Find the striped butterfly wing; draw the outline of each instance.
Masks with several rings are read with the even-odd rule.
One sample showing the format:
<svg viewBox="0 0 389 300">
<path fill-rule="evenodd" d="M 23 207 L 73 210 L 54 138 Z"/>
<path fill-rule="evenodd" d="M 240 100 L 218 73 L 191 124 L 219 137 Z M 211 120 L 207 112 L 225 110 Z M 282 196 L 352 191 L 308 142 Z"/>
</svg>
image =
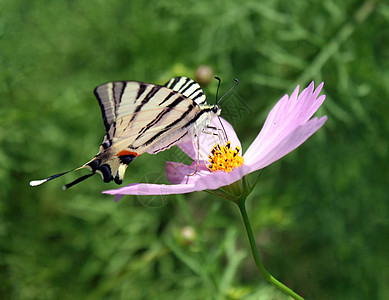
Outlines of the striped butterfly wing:
<svg viewBox="0 0 389 300">
<path fill-rule="evenodd" d="M 94 92 L 101 108 L 103 121 L 107 133 L 114 121 L 125 115 L 137 113 L 141 110 L 146 108 L 145 105 L 149 104 L 150 100 L 155 97 L 151 103 L 157 108 L 164 104 L 168 104 L 168 100 L 176 94 L 171 92 L 174 91 L 194 101 L 200 105 L 206 103 L 206 98 L 199 84 L 189 78 L 183 77 L 174 77 L 163 86 L 171 90 L 168 95 L 162 95 L 164 91 L 157 96 L 156 95 L 161 89 L 163 87 L 156 85 L 137 82 L 128 82 L 124 81 L 118 82 L 112 82 L 101 85 L 96 88 Z M 156 99 L 163 99 L 157 105 Z"/>
<path fill-rule="evenodd" d="M 133 150 L 139 155 L 147 151 L 152 144 L 156 148 L 155 143 L 165 140 L 174 144 L 174 140 L 173 136 L 177 135 L 181 131 L 187 131 L 191 124 L 191 120 L 198 119 L 197 115 L 202 112 L 200 106 L 188 96 L 192 96 L 188 92 L 180 93 L 170 88 L 156 85 L 133 82 L 112 82 L 100 86 L 95 89 L 95 93 L 101 107 L 103 119 L 107 132 L 102 147 L 106 148 L 110 147 L 114 144 L 118 146 L 128 145 L 128 150 Z M 199 85 L 192 80 L 188 79 L 196 88 L 200 90 L 202 97 L 196 97 L 202 101 L 205 101 L 205 97 Z"/>
<path fill-rule="evenodd" d="M 194 81 L 186 77 L 176 77 L 168 81 L 164 86 L 177 92 L 191 99 L 196 102 L 199 106 L 206 104 L 206 98 L 200 85 Z"/>
<path fill-rule="evenodd" d="M 84 176 L 64 187 L 69 187 L 87 178 L 95 173 L 100 173 L 106 183 L 112 180 L 119 184 L 122 182 L 125 171 L 129 163 L 144 152 L 155 153 L 165 150 L 178 143 L 195 136 L 208 125 L 215 112 L 214 107 L 206 105 L 206 98 L 200 86 L 192 80 L 184 77 L 178 77 L 170 80 L 164 87 L 152 84 L 137 82 L 111 82 L 98 86 L 94 92 L 101 108 L 104 126 L 107 132 L 101 145 L 98 153 L 91 161 L 74 170 L 86 167 L 90 169 L 92 173 Z M 31 185 L 37 185 L 67 173 L 66 172 L 49 177 L 40 181 L 33 181 Z"/>
<path fill-rule="evenodd" d="M 105 182 L 114 179 L 116 183 L 121 183 L 126 169 L 129 163 L 138 156 L 146 152 L 154 154 L 167 149 L 196 135 L 210 122 L 212 112 L 210 107 L 199 106 L 206 102 L 205 96 L 200 86 L 192 80 L 184 77 L 179 77 L 171 79 L 164 87 L 156 85 L 134 82 L 113 82 L 102 85 L 96 88 L 95 93 L 99 101 L 106 129 L 110 126 L 96 159 L 89 165 L 93 171 L 100 172 Z"/>
</svg>

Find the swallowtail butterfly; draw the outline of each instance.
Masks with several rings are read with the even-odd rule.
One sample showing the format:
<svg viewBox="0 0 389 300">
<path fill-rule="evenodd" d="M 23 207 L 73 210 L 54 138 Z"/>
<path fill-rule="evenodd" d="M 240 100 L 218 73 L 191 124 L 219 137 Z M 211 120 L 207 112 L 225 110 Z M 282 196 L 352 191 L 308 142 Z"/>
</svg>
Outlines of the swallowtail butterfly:
<svg viewBox="0 0 389 300">
<path fill-rule="evenodd" d="M 103 181 L 108 182 L 113 181 L 118 184 L 122 183 L 127 166 L 137 157 L 146 152 L 152 154 L 168 149 L 174 145 L 193 139 L 196 141 L 200 132 L 205 131 L 214 116 L 220 115 L 221 109 L 217 104 L 213 105 L 206 104 L 206 98 L 199 84 L 187 77 L 177 77 L 172 79 L 163 86 L 132 81 L 125 81 L 111 82 L 98 86 L 94 91 L 102 112 L 103 122 L 107 132 L 96 156 L 83 165 L 70 171 L 54 175 L 42 180 L 35 180 L 30 182 L 30 186 L 36 186 L 73 171 L 85 168 L 90 169 L 91 173 L 87 174 L 64 186 L 64 190 L 74 185 L 97 173 L 101 174 Z"/>
</svg>

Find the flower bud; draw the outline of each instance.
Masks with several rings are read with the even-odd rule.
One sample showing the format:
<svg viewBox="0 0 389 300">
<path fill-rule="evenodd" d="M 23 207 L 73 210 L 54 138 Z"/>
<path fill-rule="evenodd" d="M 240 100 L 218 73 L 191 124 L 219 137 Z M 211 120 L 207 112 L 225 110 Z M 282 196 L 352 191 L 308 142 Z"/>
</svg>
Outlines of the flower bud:
<svg viewBox="0 0 389 300">
<path fill-rule="evenodd" d="M 209 84 L 214 78 L 214 69 L 207 65 L 200 65 L 196 70 L 195 75 L 195 79 L 201 86 L 205 86 Z"/>
</svg>

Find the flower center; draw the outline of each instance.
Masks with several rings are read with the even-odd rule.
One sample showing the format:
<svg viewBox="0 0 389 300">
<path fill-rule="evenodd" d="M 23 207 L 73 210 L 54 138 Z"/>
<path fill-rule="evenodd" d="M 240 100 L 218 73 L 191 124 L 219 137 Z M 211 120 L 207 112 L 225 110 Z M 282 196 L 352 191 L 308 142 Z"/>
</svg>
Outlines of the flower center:
<svg viewBox="0 0 389 300">
<path fill-rule="evenodd" d="M 238 145 L 235 149 L 231 149 L 231 143 L 229 140 L 226 145 L 220 146 L 219 144 L 215 144 L 211 152 L 213 154 L 209 156 L 209 161 L 210 163 L 209 168 L 212 172 L 219 171 L 231 172 L 233 169 L 242 165 L 244 161 L 243 157 L 239 153 L 241 149 Z"/>
</svg>

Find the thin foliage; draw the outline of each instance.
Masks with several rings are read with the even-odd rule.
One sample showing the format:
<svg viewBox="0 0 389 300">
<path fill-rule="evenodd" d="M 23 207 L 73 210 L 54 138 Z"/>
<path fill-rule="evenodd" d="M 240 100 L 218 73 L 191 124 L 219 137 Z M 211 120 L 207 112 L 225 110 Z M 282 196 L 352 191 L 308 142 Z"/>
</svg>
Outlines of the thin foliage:
<svg viewBox="0 0 389 300">
<path fill-rule="evenodd" d="M 238 215 L 231 205 L 203 192 L 170 198 L 125 197 L 118 204 L 100 191 L 117 186 L 104 183 L 98 177 L 65 193 L 60 188 L 65 181 L 31 189 L 29 181 L 79 164 L 97 152 L 103 130 L 99 108 L 93 96 L 94 87 L 104 82 L 116 80 L 136 80 L 161 84 L 177 74 L 193 77 L 197 66 L 207 64 L 223 79 L 222 90 L 236 77 L 240 83 L 224 101 L 225 118 L 231 122 L 244 141 L 252 141 L 270 108 L 285 92 L 290 93 L 297 83 L 304 87 L 310 81 L 325 82 L 326 103 L 321 114 L 328 115 L 328 124 L 298 152 L 264 170 L 257 188 L 249 198 L 248 209 L 267 269 L 309 299 L 386 299 L 389 294 L 388 281 L 389 241 L 387 188 L 388 184 L 389 114 L 389 61 L 388 46 L 389 6 L 383 2 L 350 0 L 346 1 L 247 1 L 243 4 L 235 1 L 190 1 L 187 6 L 178 1 L 97 1 L 92 5 L 87 1 L 54 1 L 44 4 L 34 1 L 0 1 L 0 198 L 0 298 L 5 299 L 175 299 L 255 299 L 264 297 L 283 299 L 256 272 L 251 258 L 245 251 L 247 244 Z M 142 178 L 161 179 L 165 161 L 183 157 L 176 148 L 165 153 L 138 159 L 129 170 L 124 183 L 138 182 Z M 214 99 L 217 83 L 213 82 L 205 89 L 209 99 Z M 195 234 L 187 236 L 185 228 Z"/>
</svg>

